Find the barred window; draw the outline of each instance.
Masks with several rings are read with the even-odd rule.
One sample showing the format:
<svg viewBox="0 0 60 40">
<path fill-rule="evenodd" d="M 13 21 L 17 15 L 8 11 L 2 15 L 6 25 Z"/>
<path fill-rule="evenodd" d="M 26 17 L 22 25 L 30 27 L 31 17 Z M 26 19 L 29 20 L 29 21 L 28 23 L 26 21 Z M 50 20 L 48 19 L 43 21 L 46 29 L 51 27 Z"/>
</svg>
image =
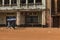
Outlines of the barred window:
<svg viewBox="0 0 60 40">
<path fill-rule="evenodd" d="M 36 0 L 36 3 L 41 3 L 43 1 L 41 0 Z"/>
<path fill-rule="evenodd" d="M 34 3 L 34 0 L 28 0 L 28 3 Z"/>
<path fill-rule="evenodd" d="M 25 23 L 28 24 L 38 24 L 38 16 L 26 16 L 25 19 L 26 17 L 25 21 L 26 19 Z"/>
<path fill-rule="evenodd" d="M 26 4 L 26 0 L 20 0 L 21 6 L 25 6 Z"/>
<path fill-rule="evenodd" d="M 42 4 L 42 0 L 36 0 L 36 4 Z"/>
<path fill-rule="evenodd" d="M 17 5 L 17 0 L 11 0 L 11 4 L 14 6 L 15 5 Z"/>
<path fill-rule="evenodd" d="M 9 5 L 9 0 L 4 0 L 4 5 L 7 6 Z"/>
<path fill-rule="evenodd" d="M 26 3 L 26 0 L 20 0 L 21 3 L 24 4 Z"/>
</svg>

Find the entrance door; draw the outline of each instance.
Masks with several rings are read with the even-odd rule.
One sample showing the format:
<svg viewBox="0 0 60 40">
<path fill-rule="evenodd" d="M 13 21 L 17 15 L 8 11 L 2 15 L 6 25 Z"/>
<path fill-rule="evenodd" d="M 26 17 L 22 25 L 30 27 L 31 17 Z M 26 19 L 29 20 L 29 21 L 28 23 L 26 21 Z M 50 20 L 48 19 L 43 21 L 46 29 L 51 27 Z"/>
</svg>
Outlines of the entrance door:
<svg viewBox="0 0 60 40">
<path fill-rule="evenodd" d="M 14 16 L 7 16 L 6 19 L 6 23 L 7 27 L 9 22 L 10 27 L 13 21 L 14 22 L 16 26 L 16 17 Z"/>
<path fill-rule="evenodd" d="M 60 17 L 58 16 L 54 16 L 53 19 L 53 27 L 59 27 L 60 21 L 59 23 L 59 19 Z"/>
</svg>

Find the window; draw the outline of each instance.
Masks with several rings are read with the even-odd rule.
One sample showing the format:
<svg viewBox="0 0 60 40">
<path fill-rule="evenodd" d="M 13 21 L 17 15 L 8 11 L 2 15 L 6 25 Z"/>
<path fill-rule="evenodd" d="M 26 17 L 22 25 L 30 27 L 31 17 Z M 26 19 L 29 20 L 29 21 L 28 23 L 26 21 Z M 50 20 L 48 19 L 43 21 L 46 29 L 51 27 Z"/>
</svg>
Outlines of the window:
<svg viewBox="0 0 60 40">
<path fill-rule="evenodd" d="M 52 15 L 55 15 L 55 0 L 51 0 L 51 9 Z"/>
<path fill-rule="evenodd" d="M 60 12 L 60 0 L 57 0 L 57 11 Z"/>
<path fill-rule="evenodd" d="M 20 0 L 20 2 L 22 6 L 26 4 L 26 0 Z"/>
<path fill-rule="evenodd" d="M 0 0 L 0 7 L 2 4 L 2 0 Z"/>
<path fill-rule="evenodd" d="M 4 0 L 4 5 L 7 6 L 9 5 L 9 0 Z"/>
<path fill-rule="evenodd" d="M 21 0 L 21 3 L 24 4 L 26 3 L 26 0 Z"/>
<path fill-rule="evenodd" d="M 33 24 L 38 23 L 38 16 L 32 16 L 32 23 L 35 23 Z"/>
<path fill-rule="evenodd" d="M 28 0 L 28 5 L 32 6 L 34 2 L 34 0 Z"/>
<path fill-rule="evenodd" d="M 17 4 L 17 0 L 11 0 L 11 2 L 12 6 L 18 5 Z"/>
<path fill-rule="evenodd" d="M 38 16 L 26 16 L 25 19 L 25 23 L 28 24 L 38 24 Z"/>
<path fill-rule="evenodd" d="M 36 0 L 36 4 L 42 4 L 42 0 Z"/>
<path fill-rule="evenodd" d="M 34 3 L 34 0 L 28 0 L 28 3 Z"/>
</svg>

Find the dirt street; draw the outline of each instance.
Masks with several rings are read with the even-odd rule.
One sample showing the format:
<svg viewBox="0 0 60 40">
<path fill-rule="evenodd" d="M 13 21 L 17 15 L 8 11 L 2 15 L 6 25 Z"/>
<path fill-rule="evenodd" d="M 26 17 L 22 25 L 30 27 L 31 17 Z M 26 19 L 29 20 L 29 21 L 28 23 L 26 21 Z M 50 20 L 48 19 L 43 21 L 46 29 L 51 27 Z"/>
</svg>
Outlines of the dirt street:
<svg viewBox="0 0 60 40">
<path fill-rule="evenodd" d="M 15 29 L 4 28 L 0 28 L 0 40 L 60 40 L 60 28 L 17 28 L 14 30 Z"/>
</svg>

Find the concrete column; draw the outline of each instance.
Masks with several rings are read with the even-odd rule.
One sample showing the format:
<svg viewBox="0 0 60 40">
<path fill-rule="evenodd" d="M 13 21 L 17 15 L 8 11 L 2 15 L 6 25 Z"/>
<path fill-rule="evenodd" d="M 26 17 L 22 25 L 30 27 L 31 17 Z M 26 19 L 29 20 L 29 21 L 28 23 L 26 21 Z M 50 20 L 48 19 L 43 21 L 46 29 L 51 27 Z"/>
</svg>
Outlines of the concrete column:
<svg viewBox="0 0 60 40">
<path fill-rule="evenodd" d="M 11 0 L 9 0 L 9 5 L 11 5 Z"/>
<path fill-rule="evenodd" d="M 4 7 L 4 0 L 2 0 L 2 4 Z"/>
<path fill-rule="evenodd" d="M 20 0 L 17 0 L 17 6 L 20 7 Z"/>
<path fill-rule="evenodd" d="M 26 0 L 26 9 L 28 6 L 28 0 Z"/>
<path fill-rule="evenodd" d="M 46 6 L 46 0 L 42 0 L 42 3 L 45 8 Z"/>
<path fill-rule="evenodd" d="M 17 18 L 16 23 L 19 27 L 20 23 L 20 12 L 17 12 Z"/>
<path fill-rule="evenodd" d="M 21 0 L 19 0 L 19 4 L 21 7 L 20 3 L 21 5 Z"/>
<path fill-rule="evenodd" d="M 34 0 L 34 7 L 35 9 L 36 0 Z"/>
<path fill-rule="evenodd" d="M 45 11 L 42 11 L 42 25 L 46 25 L 46 20 L 45 15 Z"/>
</svg>

